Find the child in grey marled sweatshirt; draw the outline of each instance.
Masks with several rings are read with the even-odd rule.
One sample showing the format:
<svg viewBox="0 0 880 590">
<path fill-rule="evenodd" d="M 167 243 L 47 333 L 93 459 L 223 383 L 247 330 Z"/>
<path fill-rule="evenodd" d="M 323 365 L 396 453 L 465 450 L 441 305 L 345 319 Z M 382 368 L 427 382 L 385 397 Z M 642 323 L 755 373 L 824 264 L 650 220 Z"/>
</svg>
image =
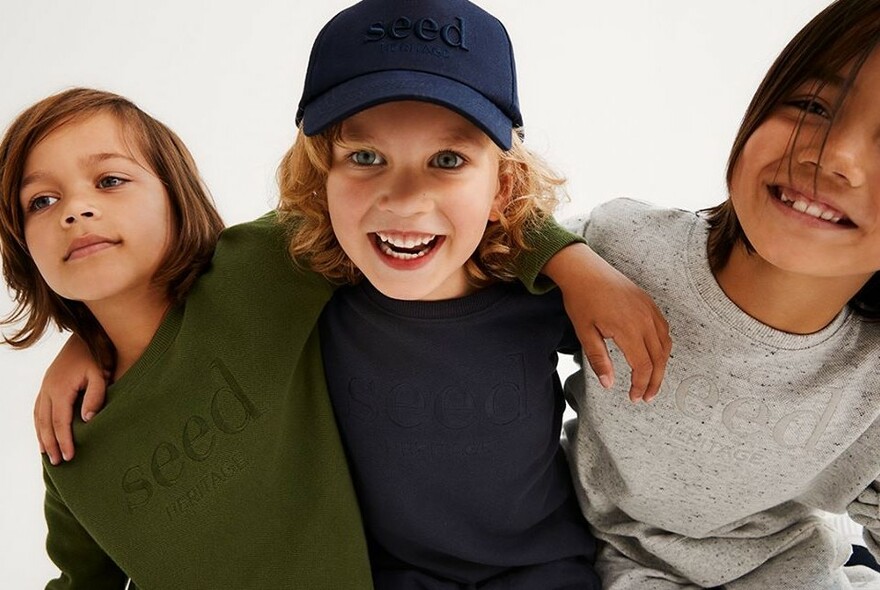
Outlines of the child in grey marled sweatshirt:
<svg viewBox="0 0 880 590">
<path fill-rule="evenodd" d="M 865 526 L 865 541 L 875 556 L 880 554 L 878 508 L 880 480 L 880 211 L 880 0 L 839 0 L 815 17 L 785 48 L 767 74 L 747 110 L 731 152 L 727 176 L 729 199 L 700 215 L 621 199 L 597 208 L 580 228 L 591 247 L 651 294 L 667 317 L 674 346 L 661 391 L 652 405 L 626 403 L 620 395 L 604 395 L 581 373 L 567 382 L 568 393 L 579 417 L 566 425 L 568 449 L 583 512 L 604 544 L 597 565 L 605 589 L 647 590 L 718 587 L 741 590 L 880 588 L 880 573 L 864 567 L 845 567 L 851 548 L 820 516 L 822 511 L 849 513 Z"/>
</svg>

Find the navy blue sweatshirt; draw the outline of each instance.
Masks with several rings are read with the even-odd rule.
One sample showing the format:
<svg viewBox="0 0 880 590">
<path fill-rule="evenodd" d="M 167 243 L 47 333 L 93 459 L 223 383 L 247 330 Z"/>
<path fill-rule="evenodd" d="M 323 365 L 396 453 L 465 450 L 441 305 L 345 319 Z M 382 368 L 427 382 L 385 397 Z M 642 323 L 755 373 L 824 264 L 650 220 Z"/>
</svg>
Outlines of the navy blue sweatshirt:
<svg viewBox="0 0 880 590">
<path fill-rule="evenodd" d="M 512 569 L 578 556 L 592 561 L 595 543 L 579 510 L 560 440 L 561 421 L 565 404 L 556 370 L 558 351 L 575 353 L 579 345 L 556 291 L 542 296 L 531 295 L 518 283 L 498 284 L 466 297 L 443 301 L 401 301 L 387 298 L 367 283 L 337 290 L 321 317 L 322 350 L 329 390 L 348 457 L 371 548 L 372 568 L 414 568 L 454 582 L 477 583 Z"/>
</svg>

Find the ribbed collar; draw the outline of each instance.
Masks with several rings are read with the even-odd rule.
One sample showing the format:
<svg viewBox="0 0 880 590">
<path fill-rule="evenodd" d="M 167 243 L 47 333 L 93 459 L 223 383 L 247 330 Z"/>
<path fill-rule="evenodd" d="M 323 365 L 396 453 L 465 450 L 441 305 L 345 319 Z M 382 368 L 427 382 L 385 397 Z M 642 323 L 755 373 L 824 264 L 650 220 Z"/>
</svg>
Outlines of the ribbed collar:
<svg viewBox="0 0 880 590">
<path fill-rule="evenodd" d="M 791 350 L 801 350 L 817 346 L 836 336 L 852 321 L 853 315 L 848 307 L 843 310 L 824 328 L 814 333 L 806 335 L 793 334 L 775 329 L 749 316 L 726 296 L 711 271 L 707 254 L 707 243 L 708 225 L 703 218 L 695 217 L 688 235 L 685 258 L 689 277 L 698 295 L 706 305 L 722 322 L 748 338 L 778 349 Z"/>
<path fill-rule="evenodd" d="M 414 301 L 393 299 L 384 295 L 366 280 L 353 288 L 355 292 L 360 291 L 365 299 L 386 313 L 404 318 L 428 320 L 444 320 L 465 317 L 488 309 L 509 295 L 512 284 L 499 283 L 479 290 L 472 294 L 460 298 L 432 301 Z"/>
</svg>

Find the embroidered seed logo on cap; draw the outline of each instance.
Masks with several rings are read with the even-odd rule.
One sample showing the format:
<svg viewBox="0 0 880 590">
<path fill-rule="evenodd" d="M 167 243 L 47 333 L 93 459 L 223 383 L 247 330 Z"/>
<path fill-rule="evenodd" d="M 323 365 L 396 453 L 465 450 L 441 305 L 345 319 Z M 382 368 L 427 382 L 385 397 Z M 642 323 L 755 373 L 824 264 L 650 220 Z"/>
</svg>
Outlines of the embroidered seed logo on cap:
<svg viewBox="0 0 880 590">
<path fill-rule="evenodd" d="M 313 45 L 296 121 L 307 135 L 314 135 L 364 109 L 386 102 L 398 100 L 420 100 L 435 103 L 457 112 L 477 125 L 502 149 L 511 148 L 511 131 L 523 125 L 517 95 L 515 66 L 510 39 L 502 23 L 484 10 L 465 0 L 362 0 L 338 14 L 321 30 Z"/>
</svg>

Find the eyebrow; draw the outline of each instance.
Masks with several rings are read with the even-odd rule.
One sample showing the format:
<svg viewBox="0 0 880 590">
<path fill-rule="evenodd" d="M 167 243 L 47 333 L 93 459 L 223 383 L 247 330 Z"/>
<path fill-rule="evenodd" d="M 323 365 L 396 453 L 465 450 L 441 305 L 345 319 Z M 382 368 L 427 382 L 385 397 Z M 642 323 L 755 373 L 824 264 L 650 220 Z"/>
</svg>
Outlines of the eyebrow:
<svg viewBox="0 0 880 590">
<path fill-rule="evenodd" d="M 100 153 L 92 154 L 81 159 L 81 164 L 88 166 L 93 166 L 102 162 L 115 159 L 122 159 L 137 165 L 141 166 L 137 161 L 132 158 L 121 153 L 113 152 L 102 152 Z M 37 171 L 25 176 L 20 183 L 20 190 L 24 189 L 29 185 L 44 179 L 49 175 L 41 171 Z"/>
</svg>

